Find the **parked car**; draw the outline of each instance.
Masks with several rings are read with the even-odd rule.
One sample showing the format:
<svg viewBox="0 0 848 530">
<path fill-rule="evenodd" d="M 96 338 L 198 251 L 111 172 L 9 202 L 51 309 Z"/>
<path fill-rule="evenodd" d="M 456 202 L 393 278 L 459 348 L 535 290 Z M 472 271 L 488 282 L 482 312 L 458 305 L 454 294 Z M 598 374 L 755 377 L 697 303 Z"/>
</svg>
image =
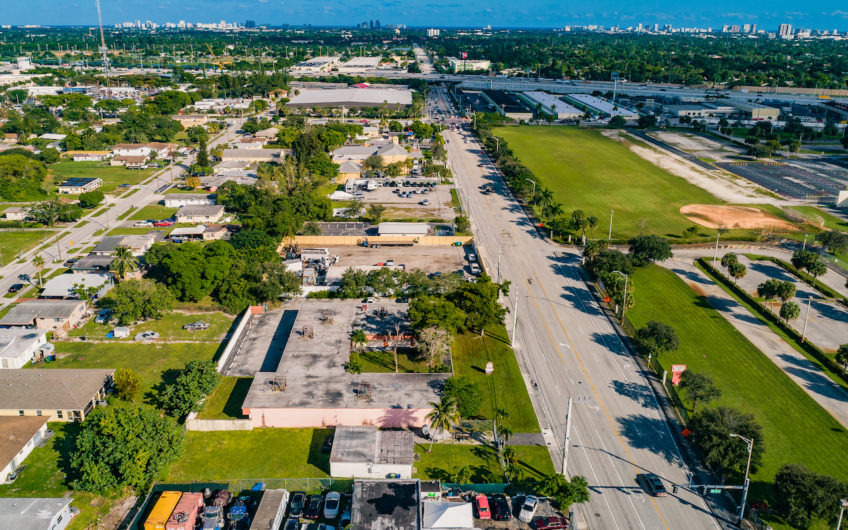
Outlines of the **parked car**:
<svg viewBox="0 0 848 530">
<path fill-rule="evenodd" d="M 146 331 L 137 334 L 133 340 L 140 341 L 144 341 L 155 340 L 159 338 L 159 334 L 156 332 L 150 331 Z"/>
<path fill-rule="evenodd" d="M 323 496 L 315 494 L 309 497 L 309 501 L 306 510 L 306 512 L 303 517 L 310 519 L 318 519 L 321 515 L 321 510 L 323 502 Z"/>
<path fill-rule="evenodd" d="M 555 530 L 568 528 L 568 521 L 563 517 L 553 516 L 551 517 L 539 517 L 534 520 L 533 525 L 537 530 Z"/>
<path fill-rule="evenodd" d="M 170 219 L 164 219 L 166 220 L 161 220 L 154 223 L 155 228 L 156 227 L 169 227 L 175 224 L 174 220 Z"/>
<path fill-rule="evenodd" d="M 341 495 L 337 492 L 329 492 L 326 496 L 324 504 L 323 514 L 325 519 L 333 520 L 332 519 L 338 518 L 341 501 Z"/>
<path fill-rule="evenodd" d="M 222 506 L 214 505 L 216 506 L 207 506 L 201 516 L 203 530 L 220 530 L 224 528 L 224 523 L 223 510 Z"/>
<path fill-rule="evenodd" d="M 318 525 L 317 530 L 335 530 L 335 527 L 331 525 L 327 525 L 327 524 L 322 523 Z"/>
<path fill-rule="evenodd" d="M 482 520 L 491 520 L 491 513 L 488 500 L 486 496 L 482 494 L 478 494 L 475 498 L 474 503 L 474 507 L 478 518 Z"/>
<path fill-rule="evenodd" d="M 321 449 L 323 453 L 329 453 L 333 450 L 332 449 L 334 438 L 335 437 L 331 434 L 327 440 L 322 444 L 322 448 Z"/>
<path fill-rule="evenodd" d="M 510 520 L 512 516 L 509 502 L 505 495 L 501 494 L 497 494 L 492 496 L 491 500 L 493 516 L 493 519 L 498 520 Z"/>
<path fill-rule="evenodd" d="M 344 528 L 350 524 L 352 515 L 350 508 L 346 508 L 342 513 L 341 517 L 339 521 L 339 527 Z"/>
<path fill-rule="evenodd" d="M 8 290 L 9 293 L 17 293 L 22 290 L 25 286 L 25 284 L 21 283 L 16 283 L 12 285 L 11 285 Z"/>
<path fill-rule="evenodd" d="M 394 266 L 395 264 L 394 260 L 392 259 L 390 259 L 385 262 L 385 266 Z"/>
<path fill-rule="evenodd" d="M 150 227 L 154 226 L 154 223 L 150 221 L 138 221 L 134 223 L 133 222 L 133 227 Z"/>
<path fill-rule="evenodd" d="M 209 329 L 209 324 L 201 321 L 197 321 L 192 323 L 184 325 L 183 328 L 184 330 L 193 331 L 203 331 Z"/>
<path fill-rule="evenodd" d="M 301 517 L 303 514 L 306 502 L 306 497 L 305 493 L 301 492 L 293 492 L 292 498 L 289 510 L 289 516 L 295 520 Z"/>
<path fill-rule="evenodd" d="M 668 494 L 660 478 L 656 474 L 651 473 L 647 474 L 637 474 L 636 479 L 647 490 L 649 494 L 655 497 L 664 497 Z"/>
<path fill-rule="evenodd" d="M 20 465 L 7 475 L 7 480 L 9 483 L 13 482 L 19 477 L 21 472 L 26 468 L 26 465 Z"/>
<path fill-rule="evenodd" d="M 522 504 L 519 514 L 518 519 L 523 522 L 528 523 L 532 520 L 536 510 L 538 506 L 538 501 L 537 497 L 533 496 L 526 496 Z"/>
<path fill-rule="evenodd" d="M 476 254 L 472 253 L 469 253 L 467 256 L 467 260 L 470 262 L 476 262 L 477 258 L 476 259 Z"/>
<path fill-rule="evenodd" d="M 70 258 L 64 261 L 63 265 L 64 267 L 69 268 L 76 263 L 79 259 L 80 258 Z"/>
<path fill-rule="evenodd" d="M 108 323 L 111 318 L 111 310 L 107 309 L 102 309 L 95 318 L 95 323 L 100 324 L 104 324 Z"/>
<path fill-rule="evenodd" d="M 299 520 L 294 517 L 288 517 L 283 525 L 281 530 L 299 530 L 300 526 Z"/>
</svg>

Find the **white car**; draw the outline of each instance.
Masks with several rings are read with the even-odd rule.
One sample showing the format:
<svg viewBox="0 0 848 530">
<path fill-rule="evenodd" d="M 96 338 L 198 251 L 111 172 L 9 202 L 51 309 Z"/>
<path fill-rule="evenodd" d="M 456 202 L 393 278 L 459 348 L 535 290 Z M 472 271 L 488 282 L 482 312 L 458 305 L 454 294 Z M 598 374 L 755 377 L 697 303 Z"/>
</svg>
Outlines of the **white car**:
<svg viewBox="0 0 848 530">
<path fill-rule="evenodd" d="M 338 517 L 341 501 L 341 495 L 337 492 L 330 492 L 326 495 L 323 513 L 325 519 L 332 520 Z"/>
<path fill-rule="evenodd" d="M 153 223 L 149 221 L 138 221 L 133 224 L 133 227 L 152 227 Z"/>
<path fill-rule="evenodd" d="M 538 501 L 537 497 L 533 496 L 527 496 L 524 500 L 518 516 L 519 520 L 526 523 L 530 523 L 533 517 L 538 506 Z"/>
</svg>

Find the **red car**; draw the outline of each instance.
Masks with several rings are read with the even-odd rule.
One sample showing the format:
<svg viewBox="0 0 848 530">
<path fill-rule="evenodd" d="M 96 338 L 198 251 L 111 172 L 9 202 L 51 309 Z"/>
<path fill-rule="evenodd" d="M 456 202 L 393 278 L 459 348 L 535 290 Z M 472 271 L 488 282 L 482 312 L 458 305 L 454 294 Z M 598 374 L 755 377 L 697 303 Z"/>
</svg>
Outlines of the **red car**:
<svg viewBox="0 0 848 530">
<path fill-rule="evenodd" d="M 161 220 L 155 223 L 154 224 L 155 227 L 168 227 L 174 225 L 175 223 L 173 220 L 169 219 L 164 219 L 166 220 Z"/>
<path fill-rule="evenodd" d="M 488 500 L 486 496 L 482 494 L 480 494 L 475 497 L 475 505 L 477 513 L 477 517 L 482 520 L 491 520 L 491 513 Z"/>
<path fill-rule="evenodd" d="M 550 517 L 539 517 L 534 520 L 534 526 L 536 530 L 549 530 L 564 529 L 568 528 L 568 522 L 565 518 L 556 516 Z"/>
</svg>

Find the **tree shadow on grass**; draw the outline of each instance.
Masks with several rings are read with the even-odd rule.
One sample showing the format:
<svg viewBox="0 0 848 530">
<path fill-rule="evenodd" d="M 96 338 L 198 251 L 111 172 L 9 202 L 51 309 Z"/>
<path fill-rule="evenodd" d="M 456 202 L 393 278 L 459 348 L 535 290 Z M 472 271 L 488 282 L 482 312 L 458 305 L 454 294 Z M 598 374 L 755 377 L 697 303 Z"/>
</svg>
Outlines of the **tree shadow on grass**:
<svg viewBox="0 0 848 530">
<path fill-rule="evenodd" d="M 76 445 L 77 439 L 82 429 L 82 423 L 78 422 L 68 422 L 61 431 L 56 433 L 52 441 L 54 451 L 58 454 L 57 465 L 58 469 L 64 474 L 64 485 L 70 489 L 72 483 L 78 476 L 71 466 L 71 457 L 76 451 Z"/>
</svg>

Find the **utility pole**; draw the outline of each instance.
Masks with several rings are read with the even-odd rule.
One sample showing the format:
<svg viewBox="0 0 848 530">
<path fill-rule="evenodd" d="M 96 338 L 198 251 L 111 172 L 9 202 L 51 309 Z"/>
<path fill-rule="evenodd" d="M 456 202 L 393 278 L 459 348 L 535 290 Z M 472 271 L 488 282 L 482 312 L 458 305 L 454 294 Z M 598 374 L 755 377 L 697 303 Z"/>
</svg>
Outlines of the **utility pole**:
<svg viewBox="0 0 848 530">
<path fill-rule="evenodd" d="M 801 340 L 802 344 L 805 342 L 805 337 L 807 326 L 808 319 L 809 317 L 812 297 L 811 295 L 808 299 L 808 304 L 804 322 Z"/>
<path fill-rule="evenodd" d="M 570 434 L 572 419 L 572 414 L 573 400 L 571 396 L 569 396 L 566 420 L 565 436 L 563 452 L 562 473 L 564 477 L 568 478 L 567 471 L 568 454 L 570 443 Z"/>
<path fill-rule="evenodd" d="M 711 266 L 716 267 L 715 263 L 717 259 L 717 254 L 720 235 L 720 231 L 718 234 L 717 232 L 717 238 L 715 248 L 713 262 Z"/>
<path fill-rule="evenodd" d="M 741 525 L 744 519 L 745 506 L 747 501 L 747 497 L 749 486 L 749 474 L 752 452 L 754 441 L 753 437 L 749 439 L 736 433 L 730 433 L 730 437 L 734 438 L 738 438 L 746 442 L 748 449 L 748 456 L 745 474 L 742 499 L 739 516 L 739 524 Z"/>
<path fill-rule="evenodd" d="M 517 321 L 518 295 L 516 291 L 513 312 L 513 317 L 512 332 L 510 342 L 510 346 L 513 346 L 515 342 L 515 337 Z"/>
<path fill-rule="evenodd" d="M 809 235 L 805 233 L 804 235 L 804 239 L 802 247 L 802 251 L 806 250 L 805 249 L 808 236 Z"/>
<path fill-rule="evenodd" d="M 840 502 L 840 511 L 838 520 L 836 528 L 836 530 L 840 530 L 841 524 L 846 507 L 848 507 L 848 500 L 844 499 L 840 499 L 839 504 Z"/>
<path fill-rule="evenodd" d="M 610 215 L 609 231 L 608 236 L 608 241 L 611 241 L 611 229 L 612 231 L 613 214 L 614 212 L 611 208 Z"/>
<path fill-rule="evenodd" d="M 498 256 L 497 267 L 497 283 L 501 283 L 500 265 L 502 253 L 502 246 L 499 242 Z"/>
</svg>

